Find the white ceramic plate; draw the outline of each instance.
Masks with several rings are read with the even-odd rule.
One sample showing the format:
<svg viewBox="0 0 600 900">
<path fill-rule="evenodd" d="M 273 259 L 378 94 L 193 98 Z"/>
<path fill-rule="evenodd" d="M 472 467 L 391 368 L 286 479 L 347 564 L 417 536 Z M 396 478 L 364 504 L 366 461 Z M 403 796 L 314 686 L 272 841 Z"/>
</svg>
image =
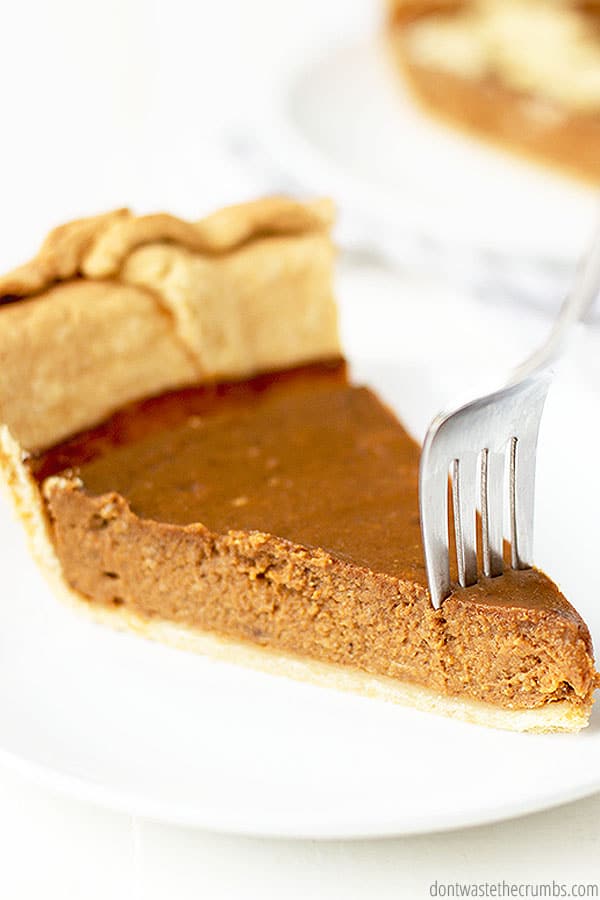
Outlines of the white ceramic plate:
<svg viewBox="0 0 600 900">
<path fill-rule="evenodd" d="M 390 241 L 390 229 L 407 230 L 447 245 L 523 256 L 567 260 L 578 258 L 590 232 L 595 206 L 595 192 L 566 178 L 481 143 L 432 120 L 421 112 L 408 95 L 382 44 L 373 38 L 361 44 L 340 47 L 296 68 L 286 82 L 276 85 L 275 117 L 264 127 L 269 150 L 280 166 L 309 188 L 335 197 L 344 210 L 359 216 L 370 227 L 382 226 L 383 237 Z"/>
<path fill-rule="evenodd" d="M 576 736 L 525 736 L 493 731 L 362 698 L 304 685 L 205 659 L 93 625 L 55 601 L 27 555 L 20 529 L 4 509 L 0 521 L 2 600 L 0 604 L 0 759 L 49 785 L 109 807 L 160 820 L 237 833 L 330 838 L 412 833 L 471 825 L 535 810 L 600 790 L 600 719 L 596 714 L 588 731 Z M 472 385 L 472 371 L 490 375 L 490 347 L 495 347 L 495 367 L 513 362 L 539 334 L 541 321 L 522 319 L 515 333 L 515 322 L 476 303 L 420 291 L 411 302 L 398 300 L 398 284 L 387 277 L 360 275 L 342 281 L 344 336 L 358 377 L 377 385 L 417 433 L 451 393 Z M 537 559 L 555 575 L 589 622 L 597 642 L 600 638 L 599 572 L 596 567 L 600 472 L 588 469 L 580 440 L 597 440 L 595 431 L 579 412 L 578 399 L 590 400 L 598 380 L 596 336 L 585 334 L 552 395 L 541 443 Z M 459 328 L 471 345 L 469 354 L 454 353 L 449 342 Z M 567 460 L 570 483 L 560 472 Z"/>
</svg>

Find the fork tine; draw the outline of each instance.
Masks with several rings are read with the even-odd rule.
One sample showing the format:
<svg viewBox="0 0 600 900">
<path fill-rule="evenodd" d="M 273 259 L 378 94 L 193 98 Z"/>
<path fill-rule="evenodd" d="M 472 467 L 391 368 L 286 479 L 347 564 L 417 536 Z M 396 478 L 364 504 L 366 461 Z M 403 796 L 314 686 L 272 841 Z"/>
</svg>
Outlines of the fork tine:
<svg viewBox="0 0 600 900">
<path fill-rule="evenodd" d="M 482 543 L 483 570 L 486 577 L 493 577 L 503 574 L 503 507 L 505 464 L 505 454 L 493 452 L 486 448 L 482 451 L 481 472 L 481 489 Z"/>
<path fill-rule="evenodd" d="M 475 454 L 469 453 L 453 461 L 452 468 L 452 486 L 459 584 L 464 587 L 474 584 L 477 580 L 476 523 L 477 473 L 477 458 Z"/>
<path fill-rule="evenodd" d="M 433 459 L 429 465 L 422 464 L 419 498 L 424 551 L 432 606 L 437 609 L 450 592 L 451 584 L 450 580 L 448 538 L 448 467 L 434 464 Z M 428 445 L 426 441 L 423 456 L 424 461 L 428 456 Z"/>
<path fill-rule="evenodd" d="M 510 449 L 510 478 L 511 560 L 512 567 L 516 569 L 528 568 L 532 565 L 536 459 L 537 433 L 532 438 L 526 439 L 512 437 Z"/>
</svg>

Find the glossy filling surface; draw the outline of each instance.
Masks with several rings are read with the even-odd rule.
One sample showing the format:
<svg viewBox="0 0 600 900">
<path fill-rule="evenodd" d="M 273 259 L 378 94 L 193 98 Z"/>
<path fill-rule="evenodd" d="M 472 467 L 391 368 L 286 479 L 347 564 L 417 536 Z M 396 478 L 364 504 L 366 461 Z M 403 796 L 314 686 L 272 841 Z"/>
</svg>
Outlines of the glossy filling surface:
<svg viewBox="0 0 600 900">
<path fill-rule="evenodd" d="M 201 522 L 213 532 L 260 530 L 308 547 L 320 547 L 341 558 L 399 578 L 417 577 L 424 585 L 417 510 L 416 477 L 419 447 L 369 389 L 348 385 L 343 365 L 332 364 L 215 388 L 199 388 L 171 394 L 149 404 L 131 407 L 94 439 L 84 435 L 79 443 L 53 452 L 39 462 L 38 478 L 70 467 L 82 480 L 86 491 L 96 496 L 114 490 L 126 499 L 134 513 L 143 518 L 180 525 Z"/>
</svg>

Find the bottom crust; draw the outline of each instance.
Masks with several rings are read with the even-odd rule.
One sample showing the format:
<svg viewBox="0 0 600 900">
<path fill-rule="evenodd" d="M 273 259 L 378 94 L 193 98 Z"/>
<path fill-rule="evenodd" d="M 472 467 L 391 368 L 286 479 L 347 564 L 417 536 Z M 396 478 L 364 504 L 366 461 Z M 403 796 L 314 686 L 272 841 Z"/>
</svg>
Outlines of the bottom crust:
<svg viewBox="0 0 600 900">
<path fill-rule="evenodd" d="M 551 732 L 576 732 L 588 725 L 589 709 L 578 708 L 566 701 L 558 701 L 537 709 L 509 710 L 476 701 L 441 695 L 423 687 L 381 676 L 375 676 L 353 669 L 279 653 L 205 632 L 194 631 L 165 621 L 144 620 L 121 610 L 93 607 L 75 594 L 74 599 L 79 607 L 85 606 L 94 619 L 169 645 L 224 661 L 327 688 L 351 692 L 480 725 L 505 730 L 540 733 Z"/>
<path fill-rule="evenodd" d="M 520 732 L 576 732 L 587 725 L 591 706 L 575 706 L 567 701 L 559 701 L 534 709 L 510 710 L 477 701 L 439 694 L 420 686 L 386 677 L 374 676 L 358 670 L 275 652 L 265 648 L 176 625 L 168 621 L 143 619 L 125 608 L 112 609 L 95 605 L 70 588 L 65 582 L 51 540 L 42 501 L 37 486 L 22 462 L 21 450 L 6 428 L 0 429 L 0 472 L 20 519 L 24 522 L 33 555 L 44 571 L 56 595 L 97 621 L 118 629 L 131 631 L 150 639 L 189 651 L 328 688 L 349 691 L 489 727 Z"/>
</svg>

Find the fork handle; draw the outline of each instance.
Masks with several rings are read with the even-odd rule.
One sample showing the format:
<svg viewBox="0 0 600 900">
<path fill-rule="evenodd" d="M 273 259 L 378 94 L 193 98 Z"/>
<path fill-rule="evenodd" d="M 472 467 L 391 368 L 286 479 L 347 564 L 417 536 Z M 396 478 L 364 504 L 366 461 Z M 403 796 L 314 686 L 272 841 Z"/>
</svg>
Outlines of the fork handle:
<svg viewBox="0 0 600 900">
<path fill-rule="evenodd" d="M 515 369 L 508 384 L 516 383 L 553 363 L 561 353 L 572 325 L 582 320 L 593 304 L 600 291 L 600 221 L 597 225 L 591 245 L 579 264 L 574 283 L 562 304 L 551 330 L 543 344 L 519 366 Z"/>
</svg>

